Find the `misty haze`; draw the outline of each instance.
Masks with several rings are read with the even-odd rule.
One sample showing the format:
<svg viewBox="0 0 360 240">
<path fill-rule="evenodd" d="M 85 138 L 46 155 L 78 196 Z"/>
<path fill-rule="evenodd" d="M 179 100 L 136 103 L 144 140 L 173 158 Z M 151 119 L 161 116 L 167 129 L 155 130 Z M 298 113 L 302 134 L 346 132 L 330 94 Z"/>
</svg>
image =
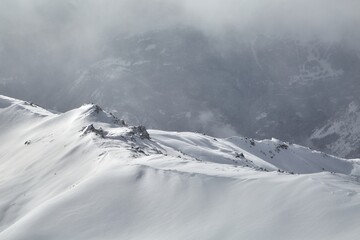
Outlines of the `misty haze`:
<svg viewBox="0 0 360 240">
<path fill-rule="evenodd" d="M 354 0 L 131 0 L 0 0 L 0 239 L 256 239 L 355 239 L 359 236 L 360 210 L 360 1 Z"/>
</svg>

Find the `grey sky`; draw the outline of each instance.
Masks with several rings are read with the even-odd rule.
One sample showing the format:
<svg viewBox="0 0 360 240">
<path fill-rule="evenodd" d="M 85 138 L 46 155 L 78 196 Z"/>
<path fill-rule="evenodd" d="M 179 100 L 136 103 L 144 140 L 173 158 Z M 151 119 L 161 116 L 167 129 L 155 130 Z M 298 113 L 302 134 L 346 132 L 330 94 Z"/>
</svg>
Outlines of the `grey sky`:
<svg viewBox="0 0 360 240">
<path fill-rule="evenodd" d="M 60 41 L 64 40 L 62 34 L 73 37 L 78 37 L 82 40 L 87 39 L 93 41 L 97 40 L 105 31 L 115 29 L 125 31 L 142 31 L 160 28 L 175 24 L 193 25 L 211 33 L 218 33 L 230 27 L 245 33 L 259 32 L 267 34 L 284 34 L 299 35 L 307 37 L 316 35 L 326 40 L 339 40 L 344 38 L 356 42 L 359 37 L 359 32 L 355 28 L 360 25 L 360 1 L 354 0 L 249 0 L 131 0 L 106 0 L 102 1 L 90 0 L 2 0 L 2 5 L 0 10 L 1 26 L 1 31 L 21 35 L 42 33 L 46 37 L 52 37 Z M 46 36 L 46 32 L 50 34 L 54 36 Z"/>
</svg>

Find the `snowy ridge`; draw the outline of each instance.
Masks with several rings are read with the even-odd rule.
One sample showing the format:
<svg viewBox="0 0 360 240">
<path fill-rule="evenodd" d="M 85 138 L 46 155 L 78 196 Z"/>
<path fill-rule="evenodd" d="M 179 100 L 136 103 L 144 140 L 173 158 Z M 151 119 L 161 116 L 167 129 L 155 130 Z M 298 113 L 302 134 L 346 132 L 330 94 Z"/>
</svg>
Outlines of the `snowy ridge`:
<svg viewBox="0 0 360 240">
<path fill-rule="evenodd" d="M 266 171 L 284 171 L 292 173 L 313 173 L 325 171 L 338 173 L 360 175 L 354 169 L 354 165 L 357 165 L 358 160 L 348 160 L 335 157 L 294 144 L 285 143 L 276 139 L 257 141 L 252 139 L 241 137 L 233 137 L 225 139 L 218 139 L 193 133 L 172 133 L 152 130 L 150 132 L 154 139 L 163 145 L 171 147 L 203 161 L 209 161 L 218 163 L 252 167 Z"/>
<path fill-rule="evenodd" d="M 65 113 L 52 113 L 32 104 L 0 96 L 0 197 L 0 239 L 241 239 L 355 239 L 359 235 L 360 209 L 359 161 L 337 158 L 296 145 L 285 143 L 275 139 L 259 141 L 241 137 L 222 139 L 195 133 L 182 133 L 148 130 L 141 126 L 129 126 L 123 121 L 92 103 Z"/>
</svg>

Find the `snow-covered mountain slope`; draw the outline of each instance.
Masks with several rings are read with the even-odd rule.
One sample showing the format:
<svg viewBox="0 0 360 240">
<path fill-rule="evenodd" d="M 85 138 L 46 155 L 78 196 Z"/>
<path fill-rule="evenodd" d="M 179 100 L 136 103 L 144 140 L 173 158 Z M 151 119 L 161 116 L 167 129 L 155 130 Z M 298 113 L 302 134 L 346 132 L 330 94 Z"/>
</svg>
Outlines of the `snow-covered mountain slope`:
<svg viewBox="0 0 360 240">
<path fill-rule="evenodd" d="M 348 107 L 344 110 L 338 113 L 338 115 L 328 121 L 322 128 L 318 129 L 314 132 L 310 138 L 315 147 L 324 151 L 328 152 L 332 152 L 340 156 L 352 157 L 359 156 L 360 152 L 360 109 L 358 103 L 354 102 L 351 102 Z"/>
<path fill-rule="evenodd" d="M 31 103 L 0 96 L 0 239 L 199 239 L 356 239 L 360 233 L 358 227 L 360 220 L 360 170 L 359 159 L 348 160 L 334 157 L 299 146 L 273 140 L 256 141 L 252 139 L 237 137 L 222 139 L 195 133 L 181 133 L 152 130 L 147 131 L 144 127 L 129 126 L 113 115 L 92 104 L 85 105 L 65 113 L 53 113 Z"/>
</svg>

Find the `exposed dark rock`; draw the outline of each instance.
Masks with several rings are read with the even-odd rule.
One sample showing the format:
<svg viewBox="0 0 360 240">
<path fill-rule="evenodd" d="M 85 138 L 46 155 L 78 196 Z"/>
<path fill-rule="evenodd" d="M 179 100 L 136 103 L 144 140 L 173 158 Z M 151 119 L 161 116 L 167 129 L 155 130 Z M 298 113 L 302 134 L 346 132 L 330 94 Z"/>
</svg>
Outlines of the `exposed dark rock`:
<svg viewBox="0 0 360 240">
<path fill-rule="evenodd" d="M 245 158 L 244 154 L 242 153 L 240 153 L 240 154 L 236 152 L 235 155 L 236 158 Z"/>
<path fill-rule="evenodd" d="M 128 134 L 132 136 L 138 136 L 142 139 L 150 139 L 150 135 L 149 134 L 144 126 L 133 126 L 132 128 L 131 126 L 131 130 Z"/>
<path fill-rule="evenodd" d="M 104 138 L 106 134 L 102 128 L 97 129 L 92 125 L 94 124 L 91 124 L 89 125 L 83 129 L 83 135 L 85 135 L 89 133 L 95 133 L 97 135 L 102 137 L 103 138 Z"/>
<path fill-rule="evenodd" d="M 275 150 L 278 154 L 281 150 L 282 149 L 287 150 L 288 149 L 288 145 L 284 143 L 277 145 L 275 149 Z"/>
</svg>

